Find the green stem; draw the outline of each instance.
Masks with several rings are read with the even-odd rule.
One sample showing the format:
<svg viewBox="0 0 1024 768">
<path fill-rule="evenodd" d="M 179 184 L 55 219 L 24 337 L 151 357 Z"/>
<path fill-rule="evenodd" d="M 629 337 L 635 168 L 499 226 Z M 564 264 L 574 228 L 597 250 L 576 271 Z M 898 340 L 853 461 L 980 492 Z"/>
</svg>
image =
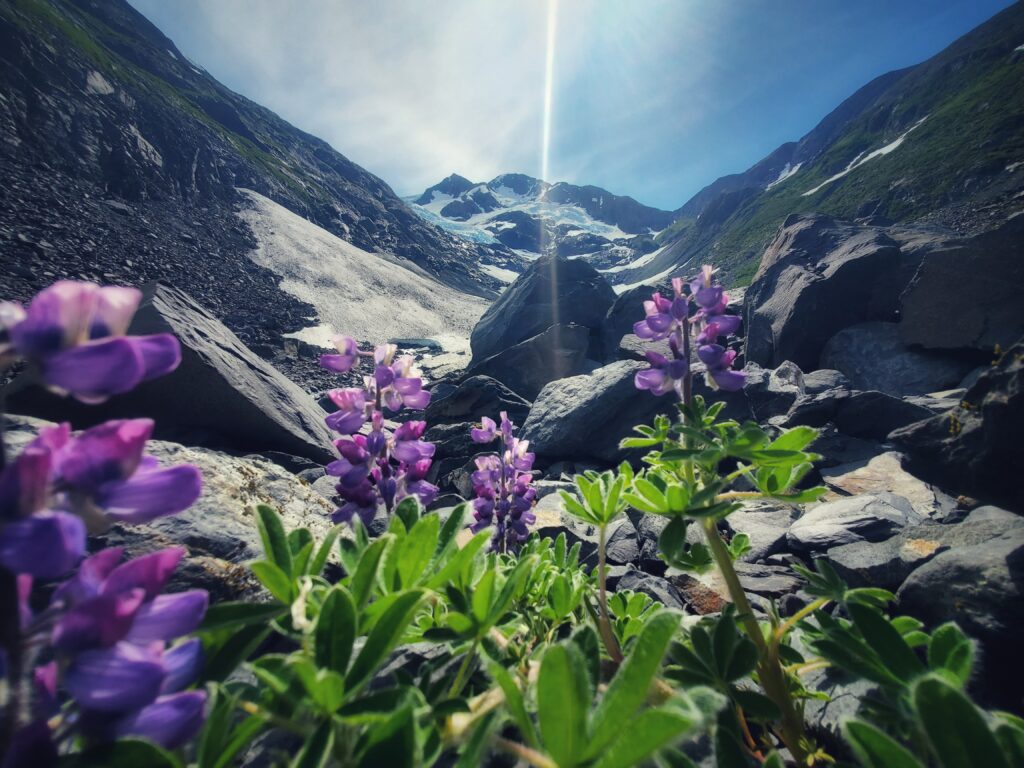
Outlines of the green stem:
<svg viewBox="0 0 1024 768">
<path fill-rule="evenodd" d="M 790 695 L 785 673 L 780 661 L 777 643 L 769 644 L 766 640 L 740 582 L 727 547 L 719 534 L 714 520 L 709 518 L 703 522 L 705 537 L 725 582 L 732 601 L 737 607 L 744 630 L 758 649 L 758 676 L 765 693 L 780 710 L 780 737 L 799 765 L 806 764 L 807 753 L 804 747 L 806 740 L 802 718 L 798 713 Z"/>
<path fill-rule="evenodd" d="M 453 698 L 459 694 L 467 681 L 468 673 L 476 653 L 478 641 L 474 641 L 461 664 L 449 693 L 449 698 Z"/>
<path fill-rule="evenodd" d="M 559 768 L 558 764 L 543 754 L 524 745 L 509 740 L 499 736 L 495 736 L 493 740 L 496 746 L 538 768 Z"/>
<path fill-rule="evenodd" d="M 599 583 L 599 605 L 600 613 L 599 628 L 606 648 L 613 661 L 617 664 L 621 664 L 624 658 L 613 632 L 607 607 L 606 580 L 606 555 L 605 551 L 606 539 L 606 526 L 602 524 L 599 528 L 598 561 Z"/>
</svg>

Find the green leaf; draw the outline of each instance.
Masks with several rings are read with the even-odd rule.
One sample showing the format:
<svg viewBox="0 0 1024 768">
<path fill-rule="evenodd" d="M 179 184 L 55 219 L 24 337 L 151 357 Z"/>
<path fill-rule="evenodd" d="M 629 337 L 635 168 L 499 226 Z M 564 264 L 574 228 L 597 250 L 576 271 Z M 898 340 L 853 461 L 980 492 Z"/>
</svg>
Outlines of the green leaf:
<svg viewBox="0 0 1024 768">
<path fill-rule="evenodd" d="M 395 537 L 391 534 L 384 534 L 374 541 L 363 551 L 355 571 L 352 575 L 349 586 L 352 596 L 357 608 L 361 609 L 368 603 L 373 592 L 377 577 L 386 553 L 394 546 Z"/>
<path fill-rule="evenodd" d="M 522 692 L 508 671 L 497 662 L 491 661 L 488 665 L 488 670 L 493 679 L 498 683 L 505 696 L 505 703 L 515 724 L 528 745 L 535 749 L 539 748 L 539 738 L 534 724 L 527 711 Z"/>
<path fill-rule="evenodd" d="M 669 644 L 679 627 L 681 616 L 677 612 L 666 609 L 655 614 L 648 620 L 634 642 L 626 659 L 608 686 L 607 691 L 595 710 L 591 719 L 590 736 L 591 740 L 586 753 L 588 759 L 600 754 L 615 736 L 618 728 L 632 717 L 645 700 L 652 681 L 659 670 Z"/>
<path fill-rule="evenodd" d="M 386 658 L 401 639 L 425 594 L 424 590 L 416 589 L 400 593 L 372 629 L 364 645 L 352 665 L 346 680 L 350 694 L 356 692 L 371 679 L 379 664 Z"/>
<path fill-rule="evenodd" d="M 766 758 L 761 767 L 762 768 L 786 768 L 785 763 L 779 752 L 773 750 Z"/>
<path fill-rule="evenodd" d="M 257 578 L 270 593 L 274 597 L 283 603 L 290 604 L 293 598 L 293 591 L 294 585 L 292 579 L 279 567 L 270 561 L 257 561 L 250 564 L 249 568 Z"/>
<path fill-rule="evenodd" d="M 219 603 L 210 606 L 198 631 L 208 631 L 229 628 L 235 629 L 251 625 L 265 625 L 269 622 L 287 613 L 287 606 L 281 603 L 251 603 L 238 601 Z"/>
<path fill-rule="evenodd" d="M 851 719 L 842 724 L 843 733 L 861 764 L 865 768 L 924 768 L 914 755 L 885 733 L 869 723 Z"/>
<path fill-rule="evenodd" d="M 808 426 L 797 426 L 797 427 L 787 430 L 781 435 L 769 444 L 768 449 L 782 451 L 801 451 L 815 441 L 819 435 L 819 430 Z"/>
<path fill-rule="evenodd" d="M 317 576 L 321 574 L 327 562 L 331 550 L 334 546 L 343 529 L 343 525 L 335 525 L 327 534 L 309 566 L 308 573 L 313 576 Z"/>
<path fill-rule="evenodd" d="M 478 624 L 484 624 L 490 610 L 495 588 L 497 576 L 497 571 L 493 569 L 488 569 L 474 587 L 471 597 L 471 603 L 472 613 Z"/>
<path fill-rule="evenodd" d="M 436 514 L 431 514 L 423 517 L 414 524 L 406 537 L 396 548 L 397 570 L 402 588 L 409 588 L 417 582 L 434 555 L 438 542 L 440 522 Z"/>
<path fill-rule="evenodd" d="M 656 751 L 674 741 L 695 724 L 695 718 L 686 716 L 679 712 L 666 709 L 651 709 L 641 713 L 618 731 L 617 737 L 602 754 L 593 768 L 630 768 L 641 763 Z"/>
<path fill-rule="evenodd" d="M 358 628 L 357 612 L 353 598 L 343 586 L 336 585 L 329 592 L 321 608 L 314 632 L 314 647 L 317 666 L 335 671 L 343 676 L 346 674 Z"/>
<path fill-rule="evenodd" d="M 302 683 L 310 697 L 326 714 L 331 715 L 340 707 L 345 695 L 344 681 L 341 675 L 330 669 L 318 669 L 310 660 L 303 658 L 297 658 L 292 661 L 291 666 L 294 672 Z"/>
<path fill-rule="evenodd" d="M 780 711 L 778 707 L 770 698 L 756 691 L 743 689 L 733 690 L 733 698 L 743 709 L 748 716 L 754 720 L 771 722 L 780 718 Z"/>
<path fill-rule="evenodd" d="M 253 653 L 272 631 L 271 627 L 262 625 L 249 625 L 232 631 L 217 644 L 208 644 L 204 636 L 205 663 L 200 682 L 224 680 L 244 661 Z"/>
<path fill-rule="evenodd" d="M 579 763 L 587 745 L 587 714 L 589 710 L 589 689 L 585 664 L 579 651 L 573 644 L 557 644 L 548 648 L 543 657 L 537 684 L 537 707 L 540 730 L 545 750 L 561 768 L 569 768 Z"/>
<path fill-rule="evenodd" d="M 407 531 L 411 530 L 422 515 L 422 506 L 418 497 L 413 494 L 402 499 L 395 509 L 394 514 L 405 526 Z"/>
<path fill-rule="evenodd" d="M 260 504 L 256 506 L 257 514 L 257 525 L 266 557 L 289 577 L 293 576 L 291 549 L 290 549 L 280 516 L 272 507 Z"/>
<path fill-rule="evenodd" d="M 571 515 L 590 523 L 596 524 L 597 520 L 574 496 L 565 491 L 559 491 L 559 495 L 563 504 L 564 510 Z"/>
<path fill-rule="evenodd" d="M 436 553 L 433 563 L 435 564 L 448 553 L 451 547 L 455 546 L 457 536 L 464 526 L 465 517 L 469 504 L 465 502 L 456 506 L 445 521 L 440 531 Z"/>
<path fill-rule="evenodd" d="M 859 603 L 848 603 L 847 608 L 851 617 L 867 643 L 878 655 L 888 669 L 903 681 L 909 682 L 923 674 L 926 670 L 920 660 L 901 635 L 879 611 Z"/>
<path fill-rule="evenodd" d="M 412 768 L 419 763 L 415 727 L 413 702 L 411 698 L 406 698 L 405 702 L 385 719 L 375 724 L 366 735 L 362 748 L 362 753 L 357 764 L 360 768 L 377 768 L 384 766 L 391 768 Z"/>
<path fill-rule="evenodd" d="M 937 677 L 925 677 L 913 686 L 912 699 L 919 720 L 942 768 L 973 768 L 978 765 L 987 768 L 1010 768 L 993 733 L 989 728 L 983 715 L 961 691 L 946 681 Z"/>
<path fill-rule="evenodd" d="M 490 541 L 492 533 L 485 530 L 477 534 L 458 551 L 425 585 L 431 589 L 438 589 L 451 582 L 456 580 L 456 576 L 465 572 L 482 547 Z"/>
<path fill-rule="evenodd" d="M 945 669 L 954 675 L 962 685 L 966 684 L 970 676 L 973 658 L 973 645 L 955 623 L 950 622 L 940 626 L 932 633 L 928 647 L 928 664 L 933 669 Z"/>
<path fill-rule="evenodd" d="M 325 720 L 306 741 L 299 752 L 291 763 L 291 768 L 322 768 L 329 763 L 334 737 L 334 731 L 331 720 Z"/>
</svg>

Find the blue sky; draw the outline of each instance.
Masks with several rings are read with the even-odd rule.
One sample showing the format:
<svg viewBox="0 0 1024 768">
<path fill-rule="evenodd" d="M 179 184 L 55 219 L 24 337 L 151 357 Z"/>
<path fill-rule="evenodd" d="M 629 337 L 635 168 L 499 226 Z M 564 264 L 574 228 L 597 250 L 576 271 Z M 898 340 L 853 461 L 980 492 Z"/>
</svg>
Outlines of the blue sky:
<svg viewBox="0 0 1024 768">
<path fill-rule="evenodd" d="M 223 83 L 315 135 L 389 183 L 401 195 L 415 194 L 454 171 L 479 182 L 506 171 L 542 175 L 546 103 L 548 109 L 547 180 L 597 185 L 661 208 L 675 209 L 716 177 L 746 169 L 781 143 L 799 138 L 851 93 L 879 74 L 924 60 L 1010 3 L 1006 0 L 475 0 L 129 0 L 193 59 Z"/>
</svg>

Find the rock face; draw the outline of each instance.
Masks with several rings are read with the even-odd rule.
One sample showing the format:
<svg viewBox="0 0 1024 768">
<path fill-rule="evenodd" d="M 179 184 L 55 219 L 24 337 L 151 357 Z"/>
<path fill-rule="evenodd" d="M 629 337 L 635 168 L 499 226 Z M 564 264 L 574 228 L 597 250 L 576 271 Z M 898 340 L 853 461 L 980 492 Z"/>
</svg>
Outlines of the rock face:
<svg viewBox="0 0 1024 768">
<path fill-rule="evenodd" d="M 635 389 L 634 374 L 647 366 L 638 362 L 620 361 L 600 368 L 590 374 L 575 376 L 550 383 L 540 392 L 523 427 L 522 437 L 529 440 L 531 448 L 540 457 L 552 460 L 558 458 L 592 458 L 611 463 L 623 457 L 618 445 L 621 439 L 630 435 L 634 426 L 650 422 L 654 415 L 674 408 L 674 401 L 668 396 L 658 398 Z"/>
<path fill-rule="evenodd" d="M 1024 468 L 1024 444 L 1019 437 L 1020 425 L 1024 423 L 1024 343 L 1017 342 L 963 395 L 963 404 L 945 415 L 935 415 L 894 431 L 890 436 L 908 455 L 908 469 L 919 476 L 953 492 L 1000 504 L 1018 512 L 1024 512 L 1024 485 L 1020 482 Z"/>
<path fill-rule="evenodd" d="M 304 457 L 323 463 L 332 460 L 331 433 L 323 423 L 324 413 L 308 394 L 246 348 L 234 334 L 181 291 L 164 285 L 151 285 L 129 331 L 136 334 L 171 332 L 179 339 L 182 349 L 182 363 L 174 373 L 142 385 L 132 392 L 112 399 L 100 406 L 86 406 L 33 389 L 9 401 L 10 410 L 59 421 L 68 420 L 76 427 L 84 427 L 112 418 L 147 416 L 156 420 L 156 437 L 181 439 L 193 444 L 250 452 L 275 451 Z"/>
<path fill-rule="evenodd" d="M 536 260 L 502 294 L 486 311 L 473 330 L 470 340 L 474 363 L 482 361 L 542 332 L 553 325 L 575 323 L 590 329 L 598 329 L 616 296 L 600 273 L 584 261 L 545 256 Z"/>
<path fill-rule="evenodd" d="M 973 367 L 973 361 L 912 348 L 905 342 L 901 333 L 902 324 L 879 322 L 872 322 L 855 325 L 840 331 L 827 342 L 821 356 L 821 366 L 841 371 L 849 380 L 854 389 L 880 391 L 894 396 L 918 395 L 945 390 L 956 386 Z"/>
<path fill-rule="evenodd" d="M 130 557 L 168 546 L 184 546 L 188 552 L 173 581 L 177 587 L 200 587 L 210 590 L 213 601 L 254 596 L 261 588 L 243 565 L 259 557 L 262 551 L 255 520 L 255 504 L 269 504 L 282 515 L 287 530 L 308 526 L 315 538 L 322 539 L 332 526 L 330 515 L 334 507 L 310 486 L 268 460 L 250 457 L 238 458 L 208 449 L 190 448 L 174 443 L 155 440 L 148 443 L 146 450 L 164 464 L 192 463 L 202 471 L 204 491 L 195 505 L 181 513 L 138 526 L 117 526 L 91 542 L 91 546 L 125 546 Z M 25 417 L 8 417 L 5 438 L 13 454 L 31 440 L 47 422 Z"/>
<path fill-rule="evenodd" d="M 906 343 L 939 350 L 976 349 L 988 353 L 997 345 L 1007 347 L 1024 334 L 1024 262 L 1020 258 L 1020 245 L 1024 238 L 1024 218 L 1017 216 L 1000 228 L 928 254 L 902 296 L 902 317 L 899 328 L 901 337 Z"/>
<path fill-rule="evenodd" d="M 822 504 L 808 511 L 790 527 L 787 536 L 788 543 L 794 550 L 806 552 L 823 552 L 835 547 L 857 541 L 877 542 L 887 539 L 903 528 L 910 524 L 919 522 L 923 519 L 906 499 L 889 492 L 852 497 Z"/>
<path fill-rule="evenodd" d="M 556 324 L 534 337 L 527 339 L 472 366 L 470 373 L 489 376 L 505 384 L 517 393 L 529 399 L 534 399 L 548 382 L 582 373 L 590 341 L 590 330 L 582 325 L 570 324 Z"/>
<path fill-rule="evenodd" d="M 457 384 L 434 388 L 431 401 L 424 413 L 424 418 L 429 425 L 469 422 L 479 422 L 483 416 L 496 419 L 499 412 L 506 411 L 513 422 L 520 424 L 526 419 L 531 404 L 497 380 L 487 376 L 475 375 Z"/>
<path fill-rule="evenodd" d="M 894 240 L 878 228 L 845 224 L 817 215 L 791 215 L 765 251 L 759 270 L 745 297 L 746 352 L 748 360 L 773 368 L 785 360 L 793 361 L 803 370 L 816 370 L 824 344 L 840 329 L 871 319 L 888 319 L 895 307 L 884 305 L 875 287 L 885 283 L 888 272 L 899 268 L 899 247 Z"/>
<path fill-rule="evenodd" d="M 920 515 L 927 517 L 941 516 L 941 509 L 946 501 L 933 487 L 906 472 L 902 467 L 902 457 L 898 452 L 888 451 L 868 459 L 856 461 L 821 470 L 822 479 L 828 487 L 840 493 L 854 496 L 865 493 L 892 492 L 906 499 Z"/>
</svg>

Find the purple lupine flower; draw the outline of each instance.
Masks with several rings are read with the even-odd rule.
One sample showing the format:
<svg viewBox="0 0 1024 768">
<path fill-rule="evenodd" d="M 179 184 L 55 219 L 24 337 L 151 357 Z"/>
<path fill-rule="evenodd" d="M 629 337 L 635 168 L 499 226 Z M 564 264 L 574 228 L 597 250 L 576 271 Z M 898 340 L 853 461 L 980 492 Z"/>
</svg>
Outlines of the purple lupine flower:
<svg viewBox="0 0 1024 768">
<path fill-rule="evenodd" d="M 423 421 L 407 421 L 388 434 L 385 430 L 382 408 L 397 411 L 405 407 L 416 409 L 423 408 L 429 403 L 430 393 L 423 389 L 423 381 L 412 356 L 397 356 L 397 346 L 393 344 L 377 345 L 372 354 L 359 351 L 355 341 L 349 337 L 336 337 L 335 342 L 341 354 L 322 357 L 321 364 L 330 370 L 343 371 L 351 370 L 361 357 L 373 357 L 373 374 L 364 376 L 364 387 L 332 390 L 328 396 L 339 409 L 326 418 L 327 426 L 344 436 L 334 443 L 340 458 L 327 466 L 326 472 L 339 480 L 336 489 L 343 502 L 333 515 L 334 522 L 348 522 L 357 516 L 368 526 L 381 505 L 389 512 L 408 495 L 416 495 L 425 506 L 437 496 L 438 488 L 426 480 L 435 446 L 421 439 L 426 426 Z M 367 434 L 357 434 L 368 425 Z"/>
<path fill-rule="evenodd" d="M 699 274 L 687 284 L 689 296 L 683 295 L 683 281 L 675 277 L 672 282 L 675 297 L 671 302 L 656 292 L 650 301 L 644 302 L 646 318 L 634 326 L 635 333 L 643 339 L 653 341 L 668 338 L 671 358 L 649 350 L 646 357 L 651 367 L 635 374 L 635 386 L 659 396 L 674 391 L 683 399 L 686 379 L 691 375 L 690 362 L 687 358 L 688 340 L 685 336 L 691 329 L 694 333 L 698 356 L 706 367 L 706 380 L 712 388 L 733 391 L 741 389 L 745 381 L 744 374 L 731 368 L 736 356 L 735 351 L 728 351 L 718 343 L 720 338 L 738 332 L 741 322 L 739 317 L 724 314 L 729 301 L 721 286 L 713 284 L 713 267 L 705 265 Z M 689 315 L 689 302 L 691 298 L 697 305 L 696 313 Z"/>
<path fill-rule="evenodd" d="M 477 469 L 471 476 L 475 497 L 473 504 L 475 522 L 469 526 L 474 533 L 492 527 L 496 528 L 491 547 L 500 552 L 508 551 L 527 539 L 530 525 L 537 519 L 532 510 L 537 490 L 531 485 L 534 454 L 529 451 L 529 442 L 514 437 L 514 424 L 508 419 L 507 412 L 500 415 L 500 427 L 491 419 L 484 417 L 480 428 L 471 427 L 471 437 L 477 443 L 487 443 L 500 436 L 500 448 L 498 453 L 479 456 L 475 459 Z"/>
<path fill-rule="evenodd" d="M 72 395 L 83 402 L 96 403 L 132 389 L 142 382 L 172 372 L 180 362 L 180 346 L 174 335 L 125 336 L 141 298 L 141 292 L 134 288 L 102 287 L 87 282 L 59 281 L 37 294 L 26 309 L 13 302 L 0 303 L 0 365 L 20 356 L 35 366 L 46 386 L 59 393 Z"/>
<path fill-rule="evenodd" d="M 43 722 L 59 714 L 72 729 L 58 727 L 59 738 L 72 738 L 74 729 L 89 742 L 99 743 L 127 736 L 143 737 L 167 748 L 175 748 L 195 735 L 202 724 L 206 693 L 199 691 L 183 691 L 198 677 L 202 663 L 202 645 L 199 639 L 174 642 L 198 628 L 209 602 L 205 589 L 163 595 L 163 590 L 185 552 L 180 548 L 168 548 L 120 564 L 122 549 L 105 549 L 83 561 L 78 573 L 55 589 L 42 621 L 29 625 L 29 643 L 47 638 L 55 658 L 33 671 L 36 716 Z M 37 746 L 53 736 L 49 731 L 36 734 Z M 72 704 L 72 713 L 60 708 L 64 698 Z"/>
</svg>

